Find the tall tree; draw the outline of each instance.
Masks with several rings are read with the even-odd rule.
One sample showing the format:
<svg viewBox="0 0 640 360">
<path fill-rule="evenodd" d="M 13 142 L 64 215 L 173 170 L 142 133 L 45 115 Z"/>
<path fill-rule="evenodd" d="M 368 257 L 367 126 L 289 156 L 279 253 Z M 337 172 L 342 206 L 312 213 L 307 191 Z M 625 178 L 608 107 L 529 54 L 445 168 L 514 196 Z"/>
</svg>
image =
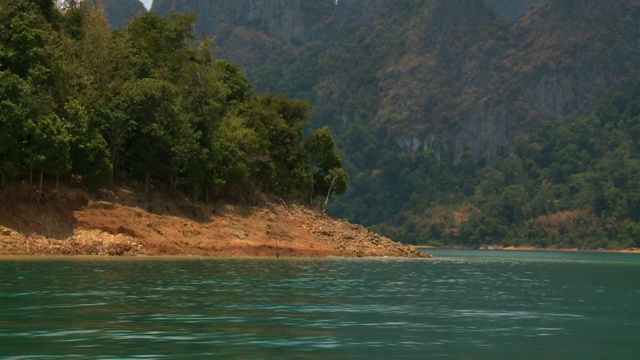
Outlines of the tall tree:
<svg viewBox="0 0 640 360">
<path fill-rule="evenodd" d="M 6 181 L 6 177 L 17 175 L 19 171 L 22 161 L 21 147 L 23 146 L 22 141 L 24 134 L 24 130 L 25 110 L 22 103 L 25 83 L 17 76 L 7 71 L 0 71 L 0 175 L 0 188 L 4 188 Z"/>
<path fill-rule="evenodd" d="M 30 168 L 39 172 L 39 191 L 43 192 L 43 177 L 44 173 L 55 175 L 57 180 L 59 176 L 69 170 L 70 166 L 70 147 L 71 137 L 63 121 L 56 115 L 52 113 L 34 122 L 32 122 L 28 128 L 30 133 L 31 142 L 28 148 L 28 156 L 27 160 Z M 56 182 L 56 190 L 58 187 L 58 180 Z"/>
<path fill-rule="evenodd" d="M 331 133 L 327 127 L 323 127 L 313 132 L 307 139 L 304 144 L 304 149 L 307 157 L 311 175 L 310 180 L 310 185 L 311 189 L 310 193 L 311 201 L 318 195 L 327 195 L 327 204 L 330 193 L 334 193 L 340 194 L 345 192 L 348 178 L 342 167 L 342 161 L 335 147 Z"/>
</svg>

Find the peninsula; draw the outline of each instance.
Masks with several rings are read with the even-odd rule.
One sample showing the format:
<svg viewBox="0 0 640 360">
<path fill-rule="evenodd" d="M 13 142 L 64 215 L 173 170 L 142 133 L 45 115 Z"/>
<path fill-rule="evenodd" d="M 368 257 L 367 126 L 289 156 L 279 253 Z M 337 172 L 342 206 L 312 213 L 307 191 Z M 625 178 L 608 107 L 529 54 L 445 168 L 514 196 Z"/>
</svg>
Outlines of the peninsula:
<svg viewBox="0 0 640 360">
<path fill-rule="evenodd" d="M 319 210 L 264 196 L 257 197 L 252 203 L 238 204 L 220 203 L 208 205 L 176 200 L 172 197 L 155 194 L 152 200 L 139 193 L 126 188 L 100 192 L 98 196 L 90 196 L 86 191 L 70 188 L 63 188 L 39 204 L 30 196 L 31 192 L 25 187 L 6 194 L 5 206 L 0 206 L 0 255 L 93 255 L 116 256 L 167 256 L 240 257 L 428 257 L 429 255 L 413 247 L 401 244 L 369 231 L 364 227 L 333 218 Z"/>
</svg>

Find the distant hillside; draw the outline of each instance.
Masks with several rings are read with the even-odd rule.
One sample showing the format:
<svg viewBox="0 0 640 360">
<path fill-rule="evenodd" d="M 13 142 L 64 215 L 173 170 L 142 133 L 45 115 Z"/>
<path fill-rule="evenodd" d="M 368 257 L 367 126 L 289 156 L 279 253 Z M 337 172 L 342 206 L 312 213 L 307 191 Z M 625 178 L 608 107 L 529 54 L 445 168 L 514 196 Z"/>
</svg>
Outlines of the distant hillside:
<svg viewBox="0 0 640 360">
<path fill-rule="evenodd" d="M 260 92 L 276 91 L 312 100 L 327 113 L 320 123 L 347 122 L 367 123 L 393 130 L 397 141 L 413 148 L 451 150 L 459 157 L 464 148 L 469 148 L 477 159 L 492 159 L 500 149 L 510 149 L 513 135 L 534 130 L 543 119 L 558 119 L 567 115 L 587 113 L 593 109 L 594 100 L 634 79 L 640 64 L 636 47 L 639 19 L 636 0 L 537 1 L 533 0 L 507 1 L 489 0 L 485 3 L 466 0 L 344 0 L 335 5 L 332 0 L 260 1 L 234 1 L 216 0 L 196 2 L 156 0 L 152 9 L 162 16 L 171 11 L 195 11 L 200 14 L 199 29 L 216 37 L 220 55 L 240 64 Z M 496 16 L 514 21 L 508 24 L 501 23 Z"/>
<path fill-rule="evenodd" d="M 402 212 L 404 218 L 427 218 L 431 215 L 415 215 L 434 204 L 456 204 L 474 192 L 473 185 L 457 193 L 450 184 L 460 178 L 460 164 L 471 162 L 478 167 L 504 157 L 516 157 L 518 136 L 536 133 L 548 119 L 558 123 L 568 118 L 587 115 L 611 92 L 629 86 L 638 78 L 640 67 L 640 0 L 484 0 L 342 0 L 338 2 L 306 0 L 283 1 L 215 0 L 197 2 L 156 0 L 152 9 L 162 16 L 171 10 L 199 12 L 199 29 L 216 36 L 217 56 L 239 63 L 259 93 L 278 91 L 290 96 L 314 101 L 317 125 L 329 125 L 335 134 L 353 182 L 346 196 L 334 203 L 333 213 L 367 225 L 385 225 L 387 229 L 408 229 L 406 219 L 389 220 Z M 418 220 L 411 226 L 420 227 Z"/>
</svg>

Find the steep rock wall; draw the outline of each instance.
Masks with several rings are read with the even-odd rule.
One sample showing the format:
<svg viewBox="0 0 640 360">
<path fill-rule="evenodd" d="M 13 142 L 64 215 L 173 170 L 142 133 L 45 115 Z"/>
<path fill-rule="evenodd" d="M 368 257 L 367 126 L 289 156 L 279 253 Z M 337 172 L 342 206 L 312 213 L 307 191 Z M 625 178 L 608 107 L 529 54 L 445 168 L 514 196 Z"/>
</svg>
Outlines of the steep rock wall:
<svg viewBox="0 0 640 360">
<path fill-rule="evenodd" d="M 268 87 L 273 81 L 260 81 L 266 67 L 281 66 L 274 74 L 287 73 L 287 66 L 300 57 L 318 59 L 309 63 L 311 67 L 299 70 L 301 78 L 317 77 L 306 92 L 315 93 L 315 103 L 331 107 L 335 112 L 330 116 L 343 124 L 354 122 L 390 129 L 401 139 L 410 138 L 412 143 L 421 142 L 420 148 L 437 146 L 452 149 L 459 155 L 467 147 L 478 158 L 490 159 L 499 151 L 508 150 L 515 135 L 535 130 L 543 120 L 588 113 L 607 92 L 630 83 L 637 77 L 640 66 L 639 48 L 640 0 L 341 0 L 336 3 L 332 0 L 155 0 L 152 9 L 162 15 L 172 11 L 198 11 L 200 19 L 198 29 L 215 36 L 220 55 L 240 64 L 254 83 L 262 83 L 260 91 L 283 91 L 277 87 Z M 311 53 L 304 46 L 317 42 Z"/>
<path fill-rule="evenodd" d="M 407 32 L 406 37 L 415 41 L 407 42 L 408 51 L 389 59 L 386 68 L 378 73 L 378 86 L 381 92 L 380 106 L 373 122 L 378 126 L 392 128 L 400 138 L 426 139 L 420 147 L 436 145 L 450 149 L 460 156 L 464 148 L 469 148 L 477 158 L 490 159 L 500 152 L 510 151 L 511 141 L 516 134 L 532 132 L 546 119 L 557 121 L 566 116 L 585 114 L 593 110 L 598 100 L 611 91 L 629 84 L 640 75 L 640 52 L 638 47 L 640 30 L 639 1 L 618 1 L 590 0 L 576 2 L 565 0 L 543 1 L 509 26 L 497 24 L 490 8 L 478 2 L 462 0 L 426 2 L 410 21 L 423 26 L 417 31 Z"/>
<path fill-rule="evenodd" d="M 333 20 L 333 26 L 339 29 L 348 26 L 356 26 L 373 21 L 379 17 L 390 13 L 389 4 L 392 0 L 345 0 L 341 1 L 338 1 L 335 12 L 335 16 Z"/>
<path fill-rule="evenodd" d="M 151 10 L 162 16 L 172 11 L 182 12 L 195 11 L 199 14 L 199 28 L 209 34 L 216 35 L 224 27 L 230 26 L 235 27 L 241 26 L 254 31 L 258 31 L 286 43 L 302 43 L 315 40 L 321 34 L 324 24 L 333 13 L 335 5 L 332 0 L 213 0 L 206 1 L 187 0 L 155 0 Z"/>
</svg>

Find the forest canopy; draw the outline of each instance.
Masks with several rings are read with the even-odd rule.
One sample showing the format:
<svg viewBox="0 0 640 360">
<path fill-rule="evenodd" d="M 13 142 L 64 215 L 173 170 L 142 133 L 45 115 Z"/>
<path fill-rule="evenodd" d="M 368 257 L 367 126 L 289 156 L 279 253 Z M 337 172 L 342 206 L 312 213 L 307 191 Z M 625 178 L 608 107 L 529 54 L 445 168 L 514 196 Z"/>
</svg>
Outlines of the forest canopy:
<svg viewBox="0 0 640 360">
<path fill-rule="evenodd" d="M 72 179 L 92 191 L 123 181 L 138 181 L 149 192 L 153 183 L 175 193 L 179 191 L 190 195 L 195 202 L 200 198 L 214 196 L 236 199 L 246 198 L 258 190 L 288 198 L 311 200 L 346 191 L 347 178 L 327 128 L 317 134 L 307 129 L 312 115 L 311 104 L 277 94 L 258 96 L 236 65 L 213 56 L 213 38 L 197 38 L 193 32 L 196 16 L 192 14 L 173 14 L 163 19 L 152 13 L 140 15 L 122 30 L 112 31 L 106 21 L 101 8 L 74 1 L 55 6 L 53 0 L 0 0 L 0 186 L 26 179 L 42 188 L 43 177 Z M 340 186 L 329 187 L 336 174 L 340 174 Z M 307 133 L 314 144 L 304 142 Z"/>
<path fill-rule="evenodd" d="M 528 246 L 543 248 L 618 249 L 640 248 L 640 82 L 630 88 L 615 92 L 599 104 L 594 112 L 588 116 L 568 117 L 558 122 L 546 121 L 539 131 L 515 137 L 514 152 L 501 152 L 497 159 L 489 163 L 478 161 L 467 151 L 457 160 L 449 149 L 439 154 L 432 150 L 414 152 L 401 149 L 386 132 L 353 127 L 347 135 L 349 140 L 369 138 L 376 146 L 350 153 L 352 159 L 395 165 L 367 173 L 354 171 L 361 164 L 352 165 L 347 160 L 347 167 L 355 174 L 351 186 L 357 190 L 346 194 L 337 206 L 349 217 L 389 236 L 409 243 L 451 247 Z M 378 193 L 377 199 L 361 194 Z M 423 189 L 415 193 L 410 189 Z"/>
</svg>

